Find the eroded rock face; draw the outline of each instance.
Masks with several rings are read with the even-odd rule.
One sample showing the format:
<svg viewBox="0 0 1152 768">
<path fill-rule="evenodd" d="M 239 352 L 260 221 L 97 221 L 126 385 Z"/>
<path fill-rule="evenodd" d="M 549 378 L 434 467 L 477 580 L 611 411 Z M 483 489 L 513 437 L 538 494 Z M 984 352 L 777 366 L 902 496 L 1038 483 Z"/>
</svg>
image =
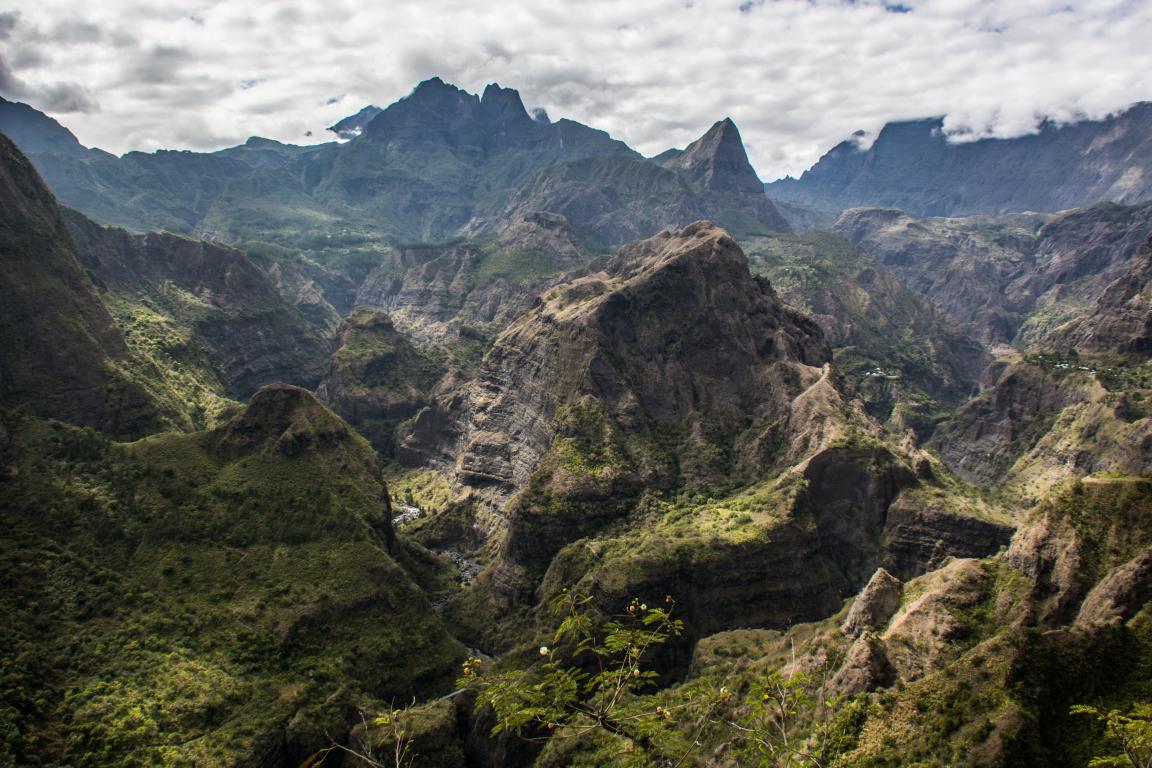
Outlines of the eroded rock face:
<svg viewBox="0 0 1152 768">
<path fill-rule="evenodd" d="M 856 598 L 841 628 L 847 634 L 858 637 L 868 630 L 882 630 L 899 607 L 903 592 L 903 583 L 884 569 L 879 567 Z"/>
<path fill-rule="evenodd" d="M 341 310 L 347 311 L 351 303 L 352 288 L 346 278 L 340 278 L 314 265 L 285 261 L 267 260 L 262 265 L 281 296 L 296 307 L 302 316 L 327 335 L 335 334 L 339 326 Z"/>
<path fill-rule="evenodd" d="M 862 208 L 844 211 L 832 228 L 855 245 L 874 255 L 879 262 L 897 274 L 908 287 L 930 298 L 937 307 L 952 318 L 976 338 L 993 343 L 1003 343 L 1013 338 L 1028 309 L 1015 298 L 1004 293 L 1003 287 L 1031 266 L 1029 254 L 1034 247 L 1039 229 L 1050 217 L 1035 215 L 1008 216 L 1003 219 L 917 219 L 899 210 Z"/>
<path fill-rule="evenodd" d="M 1075 627 L 1091 629 L 1120 624 L 1128 620 L 1152 599 L 1152 551 L 1146 550 L 1134 559 L 1114 569 L 1091 590 L 1083 602 L 1075 622 Z"/>
<path fill-rule="evenodd" d="M 824 232 L 801 235 L 741 239 L 754 272 L 765 274 L 785 302 L 806 312 L 818 322 L 837 356 L 838 368 L 864 402 L 870 414 L 882 422 L 892 417 L 918 422 L 917 433 L 926 438 L 938 416 L 938 404 L 953 408 L 970 396 L 990 358 L 982 345 L 959 330 L 959 324 L 936 309 L 933 301 L 905 286 L 892 270 L 879 264 L 873 256 L 836 235 Z"/>
<path fill-rule="evenodd" d="M 828 695 L 835 697 L 846 697 L 888 686 L 898 678 L 897 672 L 888 658 L 885 644 L 874 632 L 865 630 L 850 647 L 842 665 L 828 683 Z"/>
<path fill-rule="evenodd" d="M 843 212 L 833 229 L 896 273 L 910 288 L 931 298 L 936 305 L 976 337 L 993 344 L 1009 343 L 1028 344 L 1040 343 L 1063 324 L 1089 311 L 1105 287 L 1125 274 L 1152 230 L 1152 205 L 1125 206 L 1106 204 L 1055 215 L 1015 214 L 994 217 L 942 218 L 917 218 L 893 209 L 854 209 Z"/>
<path fill-rule="evenodd" d="M 983 484 L 1006 483 L 1035 499 L 1061 480 L 1102 472 L 1142 473 L 1152 458 L 1152 418 L 1144 405 L 1146 388 L 1110 391 L 1090 366 L 1075 362 L 1058 362 L 1058 358 L 1038 358 L 1009 365 L 994 385 L 960 408 L 952 419 L 939 428 L 929 443 L 958 475 L 969 481 Z"/>
<path fill-rule="evenodd" d="M 1028 588 L 1024 604 L 1028 621 L 1047 626 L 1072 622 L 1084 629 L 1127 619 L 1148 600 L 1150 567 L 1146 542 L 1147 515 L 1152 499 L 1148 482 L 1137 477 L 1089 478 L 1047 498 L 1021 527 L 1004 557 L 1005 564 L 1027 577 Z"/>
<path fill-rule="evenodd" d="M 955 652 L 953 646 L 971 633 L 973 627 L 967 625 L 957 616 L 972 609 L 987 597 L 992 583 L 992 575 L 979 561 L 968 559 L 956 559 L 926 578 L 926 588 L 923 594 L 910 603 L 894 617 L 882 636 L 888 651 L 888 657 L 904 681 L 915 680 L 930 671 L 941 655 Z"/>
<path fill-rule="evenodd" d="M 1056 345 L 1067 348 L 1130 355 L 1145 355 L 1152 352 L 1152 302 L 1149 298 L 1149 284 L 1152 280 L 1152 240 L 1147 240 L 1128 266 L 1126 271 L 1101 293 L 1091 311 L 1084 317 L 1057 332 L 1052 341 Z"/>
<path fill-rule="evenodd" d="M 1007 368 L 993 387 L 962 406 L 953 419 L 940 427 L 931 443 L 955 472 L 970 482 L 991 483 L 1003 477 L 1019 457 L 1033 447 L 1050 430 L 1055 415 L 1067 407 L 1092 401 L 1097 386 L 1080 376 L 1059 377 L 1029 364 L 1021 363 Z"/>
<path fill-rule="evenodd" d="M 767 285 L 752 278 L 742 253 L 725 231 L 700 222 L 674 235 L 665 234 L 623 250 L 611 269 L 565 284 L 503 332 L 485 361 L 470 396 L 468 426 L 457 471 L 460 482 L 473 487 L 488 486 L 505 496 L 526 484 L 558 433 L 556 420 L 562 408 L 589 410 L 574 421 L 603 420 L 601 439 L 660 432 L 687 443 L 711 444 L 737 450 L 736 464 L 763 466 L 771 447 L 761 444 L 761 452 L 737 448 L 731 441 L 753 422 L 762 434 L 781 427 L 790 414 L 791 400 L 819 380 L 830 353 L 814 323 L 783 306 Z M 573 434 L 591 425 L 576 423 L 568 431 Z"/>
<path fill-rule="evenodd" d="M 941 566 L 948 557 L 972 558 L 986 556 L 995 552 L 1009 544 L 1016 528 L 1004 521 L 995 521 L 961 513 L 948 507 L 947 503 L 923 499 L 896 498 L 888 508 L 885 528 L 881 545 L 884 552 L 882 562 L 885 567 L 903 579 Z"/>
<path fill-rule="evenodd" d="M 356 294 L 356 303 L 385 310 L 401 330 L 423 342 L 440 341 L 466 331 L 494 335 L 531 307 L 537 296 L 591 259 L 584 250 L 574 242 L 565 219 L 558 215 L 535 213 L 504 223 L 495 242 L 482 248 L 471 242 L 443 245 L 399 246 L 366 277 Z"/>
<path fill-rule="evenodd" d="M 497 558 L 475 587 L 498 613 L 514 611 L 574 584 L 611 606 L 631 595 L 675 595 L 692 637 L 740 626 L 783 627 L 832 615 L 881 566 L 906 576 L 918 575 L 953 554 L 990 555 L 1006 541 L 1012 529 L 941 509 L 906 493 L 935 479 L 880 439 L 881 432 L 860 407 L 845 398 L 821 334 L 812 322 L 781 304 L 767 282 L 750 275 L 743 255 L 723 230 L 702 223 L 625 248 L 605 269 L 557 286 L 498 338 L 464 399 L 449 407 L 428 410 L 428 424 L 442 418 L 460 425 L 456 450 L 437 449 L 439 456 L 456 455 L 455 480 L 472 495 L 478 524 Z M 775 477 L 780 484 L 745 523 L 744 535 L 668 522 L 660 493 L 724 482 L 750 485 Z M 645 533 L 670 525 L 684 525 L 683 536 Z M 708 512 L 683 509 L 707 528 Z"/>
</svg>

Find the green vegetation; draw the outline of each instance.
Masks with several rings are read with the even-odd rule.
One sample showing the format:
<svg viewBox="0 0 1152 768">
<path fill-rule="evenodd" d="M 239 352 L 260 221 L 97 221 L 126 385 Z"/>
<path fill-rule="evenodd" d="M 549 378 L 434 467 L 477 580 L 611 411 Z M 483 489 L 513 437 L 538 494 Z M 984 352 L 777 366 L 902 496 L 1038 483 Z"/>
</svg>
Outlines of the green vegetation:
<svg viewBox="0 0 1152 768">
<path fill-rule="evenodd" d="M 1152 370 L 1145 359 L 1124 360 L 1113 356 L 1090 355 L 1082 356 L 1075 349 L 1066 351 L 1046 351 L 1029 353 L 1025 357 L 1025 361 L 1058 377 L 1081 375 L 1091 375 L 1107 389 L 1114 392 L 1152 389 Z"/>
<path fill-rule="evenodd" d="M 536 766 L 630 766 L 699 765 L 720 744 L 745 766 L 828 766 L 854 746 L 864 718 L 865 708 L 826 693 L 826 668 L 809 673 L 789 669 L 778 632 L 756 656 L 741 654 L 708 665 L 683 683 L 661 689 L 662 676 L 652 666 L 661 647 L 681 634 L 684 626 L 672 616 L 673 599 L 667 596 L 659 608 L 633 598 L 617 616 L 604 618 L 588 596 L 564 591 L 550 603 L 558 624 L 548 644 L 491 668 L 477 659 L 468 659 L 460 683 L 476 692 L 474 706 L 477 716 L 489 720 L 494 735 L 509 731 L 544 746 Z"/>
<path fill-rule="evenodd" d="M 429 468 L 407 468 L 395 463 L 389 463 L 382 466 L 382 475 L 390 490 L 393 503 L 402 503 L 416 506 L 428 514 L 435 514 L 448 506 L 452 499 L 452 494 L 447 477 L 442 472 Z"/>
<path fill-rule="evenodd" d="M 104 299 L 134 358 L 132 367 L 137 373 L 137 379 L 167 413 L 184 415 L 189 421 L 183 427 L 193 429 L 211 429 L 238 412 L 241 404 L 225 395 L 225 390 L 207 352 L 190 327 L 143 303 L 137 303 L 120 296 L 105 294 Z"/>
<path fill-rule="evenodd" d="M 556 275 L 562 271 L 550 253 L 542 249 L 523 249 L 503 248 L 494 250 L 486 255 L 474 274 L 473 279 L 476 287 L 483 287 L 496 280 L 503 280 L 513 284 L 536 278 Z"/>
<path fill-rule="evenodd" d="M 552 638 L 552 645 L 538 648 L 544 663 L 522 670 L 481 674 L 479 659 L 467 660 L 460 684 L 475 689 L 478 713 L 490 708 L 495 715 L 494 736 L 506 730 L 518 734 L 539 733 L 538 738 L 566 738 L 601 729 L 623 743 L 619 750 L 625 756 L 634 749 L 641 753 L 644 765 L 650 760 L 668 760 L 674 756 L 663 751 L 656 733 L 673 715 L 673 710 L 658 706 L 647 719 L 624 714 L 624 701 L 653 686 L 659 676 L 646 666 L 652 651 L 682 631 L 682 623 L 671 616 L 672 602 L 669 596 L 664 607 L 651 607 L 634 599 L 621 618 L 609 620 L 600 627 L 595 626 L 589 597 L 565 592 L 552 601 L 551 608 L 559 614 L 560 623 Z M 632 764 L 627 759 L 619 764 Z"/>
<path fill-rule="evenodd" d="M 820 322 L 834 350 L 838 370 L 850 381 L 872 415 L 901 434 L 910 427 L 924 438 L 952 407 L 969 395 L 987 358 L 982 349 L 872 258 L 839 236 L 818 232 L 801 235 L 776 235 L 741 239 L 752 270 L 769 278 L 783 300 L 808 312 Z"/>
<path fill-rule="evenodd" d="M 346 733 L 345 707 L 444 687 L 459 652 L 412 581 L 388 552 L 387 519 L 372 451 L 357 437 L 325 442 L 313 431 L 308 451 L 288 453 L 276 425 L 269 424 L 269 441 L 238 450 L 227 425 L 214 432 L 159 436 L 131 444 L 116 444 L 90 431 L 10 415 L 3 420 L 14 446 L 5 455 L 0 519 L 7 532 L 0 546 L 6 589 L 0 599 L 10 630 L 3 634 L 0 765 L 153 766 L 249 764 L 278 741 L 303 758 L 326 742 L 325 732 Z M 296 422 L 321 429 L 336 418 L 320 411 Z"/>
<path fill-rule="evenodd" d="M 1149 768 L 1152 764 L 1152 703 L 1139 703 L 1126 712 L 1116 709 L 1105 713 L 1092 706 L 1078 705 L 1071 708 L 1071 713 L 1091 716 L 1104 725 L 1109 745 L 1112 750 L 1111 754 L 1096 755 L 1089 763 L 1089 768 Z"/>
</svg>

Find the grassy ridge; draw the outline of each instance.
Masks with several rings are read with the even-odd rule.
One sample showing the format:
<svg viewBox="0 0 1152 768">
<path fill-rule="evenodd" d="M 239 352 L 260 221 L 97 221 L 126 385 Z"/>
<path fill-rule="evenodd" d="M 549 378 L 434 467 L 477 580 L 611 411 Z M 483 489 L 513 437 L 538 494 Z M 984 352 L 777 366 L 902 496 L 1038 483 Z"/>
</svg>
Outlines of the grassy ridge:
<svg viewBox="0 0 1152 768">
<path fill-rule="evenodd" d="M 92 432 L 35 420 L 7 416 L 1 518 L 7 531 L 0 556 L 7 588 L 0 599 L 11 630 L 3 633 L 0 765 L 148 766 L 253 764 L 279 752 L 284 762 L 298 761 L 348 729 L 348 707 L 401 698 L 448 683 L 459 650 L 378 531 L 388 515 L 373 455 L 361 438 L 350 437 L 288 456 L 272 442 L 238 455 L 219 450 L 227 431 L 158 436 L 133 444 L 112 443 Z M 311 413 L 312 423 L 336 417 Z"/>
</svg>

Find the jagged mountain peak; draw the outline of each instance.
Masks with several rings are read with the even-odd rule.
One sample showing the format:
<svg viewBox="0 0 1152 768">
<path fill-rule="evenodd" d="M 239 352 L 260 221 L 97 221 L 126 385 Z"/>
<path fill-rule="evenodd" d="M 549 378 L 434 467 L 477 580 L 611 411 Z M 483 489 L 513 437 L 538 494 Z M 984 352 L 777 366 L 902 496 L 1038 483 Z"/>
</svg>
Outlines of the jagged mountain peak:
<svg viewBox="0 0 1152 768">
<path fill-rule="evenodd" d="M 479 96 L 435 77 L 422 82 L 406 97 L 386 107 L 364 127 L 363 135 L 371 140 L 390 141 L 394 139 L 421 141 L 434 140 L 438 137 L 453 146 L 478 146 L 487 148 L 509 145 L 516 146 L 547 141 L 549 126 L 538 123 L 528 113 L 517 90 L 490 83 Z"/>
<path fill-rule="evenodd" d="M 686 170 L 694 183 L 709 191 L 726 192 L 755 193 L 762 191 L 763 186 L 749 160 L 739 130 L 730 117 L 726 117 L 711 126 L 700 138 L 690 144 L 682 151 L 665 153 L 656 159 L 664 165 Z"/>
<path fill-rule="evenodd" d="M 515 103 L 523 106 L 519 92 L 516 89 L 502 86 L 497 82 L 487 84 L 481 96 L 481 103 L 490 103 L 494 102 L 505 103 Z"/>
<path fill-rule="evenodd" d="M 554 419 L 558 408 L 590 398 L 618 418 L 623 430 L 641 430 L 646 423 L 687 435 L 707 420 L 712 430 L 729 438 L 745 426 L 745 415 L 777 410 L 798 393 L 799 383 L 813 384 L 831 354 L 816 324 L 783 305 L 767 283 L 751 276 L 745 255 L 727 230 L 700 220 L 676 232 L 666 232 L 623 248 L 605 269 L 556 286 L 537 306 L 517 319 L 498 337 L 478 379 L 505 382 L 497 393 L 480 386 L 473 391 L 471 421 L 457 472 L 465 485 L 506 490 L 525 483 L 554 435 Z M 505 431 L 522 429 L 525 440 L 508 442 Z M 791 392 L 765 403 L 765 392 Z"/>
<path fill-rule="evenodd" d="M 495 83 L 487 85 L 481 97 L 478 116 L 481 120 L 505 123 L 528 123 L 534 127 L 538 124 L 530 116 L 523 103 L 519 92 L 511 88 L 505 88 Z"/>
<path fill-rule="evenodd" d="M 366 125 L 362 135 L 368 139 L 402 137 L 421 138 L 437 131 L 450 131 L 473 121 L 480 101 L 479 97 L 445 82 L 438 77 L 433 77 L 418 84 L 409 95 L 386 107 Z"/>
<path fill-rule="evenodd" d="M 354 114 L 345 117 L 326 129 L 336 134 L 341 139 L 351 139 L 361 134 L 369 122 L 382 112 L 384 108 L 369 104 Z"/>
</svg>

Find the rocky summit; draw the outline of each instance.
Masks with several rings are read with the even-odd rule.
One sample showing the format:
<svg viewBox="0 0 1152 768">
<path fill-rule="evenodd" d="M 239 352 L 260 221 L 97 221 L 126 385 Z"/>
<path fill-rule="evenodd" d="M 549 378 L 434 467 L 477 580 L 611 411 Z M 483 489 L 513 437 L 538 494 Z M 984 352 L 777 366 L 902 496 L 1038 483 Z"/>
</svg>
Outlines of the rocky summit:
<svg viewBox="0 0 1152 768">
<path fill-rule="evenodd" d="M 0 768 L 426 766 L 434 768 L 1028 766 L 1145 765 L 1152 703 L 1152 191 L 1144 181 L 1152 130 L 1147 103 L 1100 121 L 1042 122 L 1033 136 L 972 141 L 942 134 L 942 119 L 888 124 L 872 144 L 841 143 L 801 177 L 763 185 L 734 120 L 722 117 L 687 146 L 646 157 L 604 131 L 525 105 L 519 91 L 493 83 L 474 94 L 433 76 L 396 101 L 332 122 L 326 143 L 298 146 L 257 136 L 221 151 L 102 152 L 29 104 L 0 100 L 0 598 Z M 688 117 L 673 104 L 650 130 Z M 0 13 L 0 42 L 15 23 Z"/>
</svg>

